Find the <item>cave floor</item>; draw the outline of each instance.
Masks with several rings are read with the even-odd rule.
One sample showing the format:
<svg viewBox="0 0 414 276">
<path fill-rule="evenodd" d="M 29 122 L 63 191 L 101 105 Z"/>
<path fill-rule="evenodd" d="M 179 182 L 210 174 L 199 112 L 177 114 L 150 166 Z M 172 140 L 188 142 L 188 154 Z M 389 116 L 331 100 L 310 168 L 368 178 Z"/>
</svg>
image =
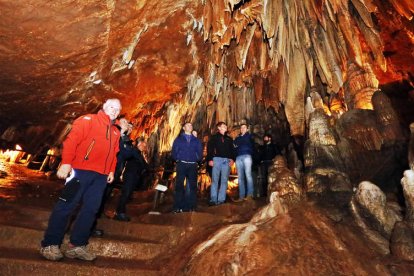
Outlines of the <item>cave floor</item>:
<svg viewBox="0 0 414 276">
<path fill-rule="evenodd" d="M 90 238 L 90 248 L 99 255 L 93 263 L 65 258 L 59 262 L 46 261 L 38 254 L 39 246 L 52 208 L 62 187 L 62 181 L 30 169 L 20 164 L 11 164 L 0 159 L 0 275 L 174 275 L 187 274 L 184 269 L 191 258 L 191 252 L 197 245 L 206 240 L 219 229 L 231 224 L 248 222 L 258 209 L 265 205 L 264 199 L 241 202 L 229 202 L 220 206 L 208 207 L 206 198 L 199 198 L 199 208 L 197 212 L 176 214 L 171 213 L 172 204 L 171 195 L 167 195 L 164 203 L 160 205 L 158 215 L 148 214 L 152 209 L 153 191 L 136 191 L 127 208 L 132 220 L 128 222 L 122 222 L 111 219 L 120 190 L 115 189 L 113 198 L 108 202 L 105 214 L 98 222 L 98 227 L 106 232 L 102 238 Z M 343 211 L 348 200 L 346 195 L 341 198 L 331 198 L 320 205 L 320 199 L 311 197 L 285 215 L 269 224 L 274 230 L 261 233 L 260 239 L 267 240 L 265 247 L 274 248 L 277 255 L 273 257 L 271 273 L 254 273 L 260 275 L 410 275 L 414 269 L 414 263 L 395 260 L 391 256 L 378 254 L 374 245 L 367 241 L 353 223 L 349 214 Z M 204 270 L 203 275 L 216 275 L 213 271 Z M 262 256 L 263 260 L 270 257 Z"/>
<path fill-rule="evenodd" d="M 112 218 L 120 191 L 115 188 L 112 196 L 107 203 L 104 215 L 99 219 L 97 228 L 104 230 L 104 237 L 91 237 L 89 246 L 99 256 L 94 262 L 88 262 L 66 258 L 58 262 L 45 261 L 38 252 L 41 240 L 51 211 L 63 185 L 62 181 L 38 171 L 32 170 L 21 164 L 12 164 L 0 159 L 0 275 L 25 275 L 29 273 L 35 275 L 115 275 L 156 275 L 177 274 L 190 256 L 188 252 L 201 241 L 205 240 L 220 227 L 233 223 L 240 223 L 248 221 L 257 209 L 265 204 L 264 199 L 241 202 L 231 202 L 218 206 L 208 207 L 206 197 L 199 198 L 197 212 L 175 214 L 171 213 L 172 205 L 172 196 L 167 192 L 164 201 L 156 210 L 160 214 L 149 214 L 153 207 L 154 191 L 135 191 L 133 197 L 127 207 L 128 215 L 132 217 L 130 222 L 117 221 Z M 62 249 L 64 250 L 68 239 L 67 234 Z"/>
</svg>

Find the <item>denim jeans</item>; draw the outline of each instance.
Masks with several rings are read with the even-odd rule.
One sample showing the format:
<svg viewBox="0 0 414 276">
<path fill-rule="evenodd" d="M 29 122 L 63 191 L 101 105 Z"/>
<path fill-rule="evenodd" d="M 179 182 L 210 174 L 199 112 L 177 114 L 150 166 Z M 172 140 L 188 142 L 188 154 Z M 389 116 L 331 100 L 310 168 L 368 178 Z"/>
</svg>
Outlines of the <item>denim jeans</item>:
<svg viewBox="0 0 414 276">
<path fill-rule="evenodd" d="M 197 163 L 187 163 L 178 161 L 176 166 L 176 170 L 177 174 L 176 179 L 174 195 L 174 210 L 183 209 L 181 210 L 187 211 L 196 209 L 197 205 Z M 186 178 L 186 185 L 184 188 L 184 181 Z"/>
<path fill-rule="evenodd" d="M 247 154 L 243 155 L 237 156 L 236 160 L 236 164 L 238 176 L 239 196 L 239 198 L 244 198 L 246 195 L 246 186 L 247 188 L 247 196 L 253 196 L 253 188 L 252 167 L 252 159 L 251 155 Z"/>
<path fill-rule="evenodd" d="M 91 229 L 96 217 L 96 214 L 100 206 L 104 191 L 107 185 L 107 176 L 93 171 L 81 170 L 75 170 L 75 176 L 80 182 L 80 186 L 74 198 L 69 202 L 59 200 L 56 204 L 49 219 L 48 227 L 45 233 L 44 238 L 41 244 L 43 247 L 51 245 L 59 245 L 62 243 L 69 219 L 76 207 L 81 203 L 81 207 L 79 211 L 71 232 L 70 243 L 76 246 L 80 246 L 87 245 Z"/>
<path fill-rule="evenodd" d="M 226 158 L 218 157 L 214 157 L 213 160 L 212 178 L 212 182 L 210 192 L 210 201 L 215 204 L 219 203 L 224 203 L 226 199 L 226 194 L 228 182 L 230 171 L 230 159 Z M 220 181 L 220 187 L 218 186 Z"/>
</svg>

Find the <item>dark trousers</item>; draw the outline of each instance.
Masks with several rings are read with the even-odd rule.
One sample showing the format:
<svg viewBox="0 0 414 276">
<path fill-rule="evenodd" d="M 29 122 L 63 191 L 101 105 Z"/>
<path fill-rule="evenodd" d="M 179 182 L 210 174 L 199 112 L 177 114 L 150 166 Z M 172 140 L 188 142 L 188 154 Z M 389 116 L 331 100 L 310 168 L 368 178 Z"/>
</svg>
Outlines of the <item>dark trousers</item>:
<svg viewBox="0 0 414 276">
<path fill-rule="evenodd" d="M 174 197 L 174 209 L 176 210 L 181 209 L 185 211 L 194 210 L 197 206 L 197 163 L 186 163 L 178 161 L 176 167 L 176 179 Z M 186 178 L 186 185 L 184 188 L 184 181 Z"/>
<path fill-rule="evenodd" d="M 126 205 L 136 186 L 139 180 L 139 174 L 137 173 L 124 174 L 124 179 L 121 192 L 121 196 L 120 196 L 116 211 L 118 213 L 116 214 L 126 213 Z"/>
<path fill-rule="evenodd" d="M 45 233 L 43 241 L 41 242 L 42 246 L 59 245 L 62 243 L 67 225 L 70 217 L 75 209 L 80 203 L 81 207 L 78 214 L 72 229 L 70 240 L 70 243 L 76 246 L 82 246 L 88 244 L 91 228 L 95 220 L 96 214 L 100 206 L 102 196 L 107 185 L 107 176 L 93 171 L 79 170 L 75 170 L 75 177 L 79 180 L 80 186 L 73 199 L 69 202 L 59 200 L 56 204 L 49 219 L 49 223 Z"/>
<path fill-rule="evenodd" d="M 267 161 L 263 161 L 260 165 L 262 174 L 262 193 L 261 195 L 266 197 L 267 196 L 268 186 L 268 172 L 269 168 L 273 163 L 273 161 L 271 160 Z"/>
</svg>

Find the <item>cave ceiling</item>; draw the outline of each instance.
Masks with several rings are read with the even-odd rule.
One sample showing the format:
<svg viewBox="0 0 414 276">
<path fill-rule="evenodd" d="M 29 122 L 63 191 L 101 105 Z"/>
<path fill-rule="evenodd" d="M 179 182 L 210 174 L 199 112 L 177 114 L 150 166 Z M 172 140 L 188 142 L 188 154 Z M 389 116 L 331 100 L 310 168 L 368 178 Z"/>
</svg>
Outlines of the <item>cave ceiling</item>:
<svg viewBox="0 0 414 276">
<path fill-rule="evenodd" d="M 55 135 L 69 122 L 81 114 L 96 111 L 106 97 L 119 97 L 123 104 L 123 112 L 143 129 L 150 131 L 184 119 L 195 119 L 205 114 L 203 124 L 211 126 L 218 120 L 227 120 L 231 126 L 255 112 L 251 107 L 256 102 L 261 101 L 277 110 L 280 105 L 284 105 L 292 134 L 304 134 L 305 100 L 312 88 L 319 90 L 329 110 L 335 101 L 346 102 L 348 108 L 369 108 L 365 102 L 380 85 L 405 81 L 411 85 L 414 80 L 414 2 L 409 0 L 394 1 L 364 0 L 305 1 L 268 0 L 132 1 L 63 0 L 53 1 L 0 1 L 0 132 L 2 139 L 17 140 L 28 135 L 27 129 L 42 128 Z M 177 128 L 169 126 L 168 133 L 176 133 Z"/>
</svg>

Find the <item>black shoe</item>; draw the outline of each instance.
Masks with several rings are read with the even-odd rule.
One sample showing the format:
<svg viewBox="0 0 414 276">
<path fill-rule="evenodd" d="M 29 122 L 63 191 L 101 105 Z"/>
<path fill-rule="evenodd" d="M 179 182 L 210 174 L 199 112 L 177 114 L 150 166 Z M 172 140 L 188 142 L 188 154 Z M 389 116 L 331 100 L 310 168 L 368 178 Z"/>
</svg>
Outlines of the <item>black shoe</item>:
<svg viewBox="0 0 414 276">
<path fill-rule="evenodd" d="M 172 213 L 177 214 L 177 213 L 181 213 L 184 211 L 181 209 L 176 209 L 172 211 Z"/>
<path fill-rule="evenodd" d="M 91 233 L 91 236 L 96 237 L 102 237 L 104 235 L 104 231 L 101 229 L 93 229 Z"/>
<path fill-rule="evenodd" d="M 209 201 L 208 204 L 210 206 L 216 206 L 217 204 L 217 203 L 213 201 Z"/>
<path fill-rule="evenodd" d="M 130 217 L 129 217 L 124 213 L 118 213 L 120 214 L 116 214 L 114 217 L 115 220 L 122 221 L 126 221 L 124 222 L 130 221 Z"/>
</svg>

